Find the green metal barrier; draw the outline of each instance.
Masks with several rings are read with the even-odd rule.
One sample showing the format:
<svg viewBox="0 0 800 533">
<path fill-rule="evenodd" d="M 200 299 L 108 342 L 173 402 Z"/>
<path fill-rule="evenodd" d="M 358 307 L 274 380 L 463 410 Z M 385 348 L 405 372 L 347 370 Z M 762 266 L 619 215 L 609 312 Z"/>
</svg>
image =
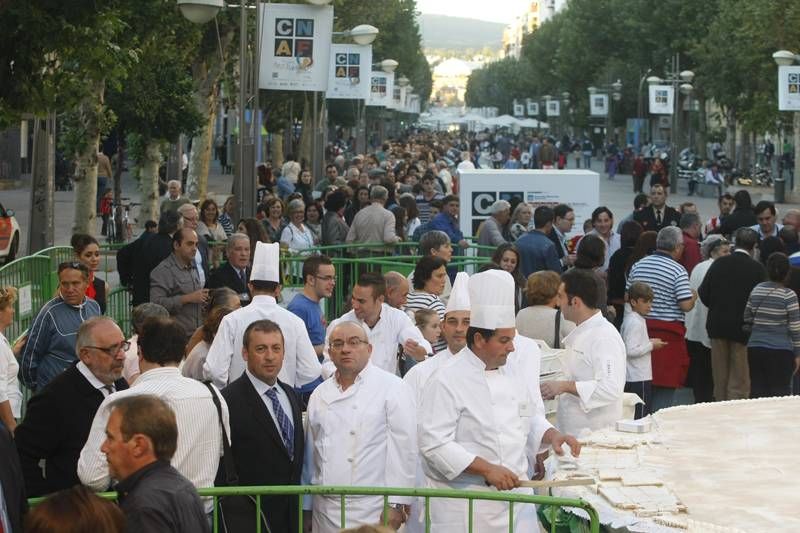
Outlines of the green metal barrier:
<svg viewBox="0 0 800 533">
<path fill-rule="evenodd" d="M 132 307 L 131 303 L 132 297 L 131 291 L 124 287 L 118 287 L 110 292 L 107 296 L 106 316 L 112 317 L 120 327 L 128 339 L 132 334 Z"/>
<path fill-rule="evenodd" d="M 394 496 L 422 498 L 424 502 L 425 533 L 431 533 L 430 499 L 456 499 L 467 500 L 469 513 L 467 533 L 473 533 L 473 513 L 475 500 L 509 502 L 509 533 L 514 533 L 514 506 L 518 504 L 533 504 L 550 508 L 573 508 L 583 510 L 589 517 L 589 530 L 593 533 L 600 533 L 600 521 L 596 510 L 586 501 L 579 499 L 571 499 L 547 496 L 521 494 L 504 491 L 469 491 L 461 490 L 364 487 L 324 486 L 260 486 L 258 487 L 218 487 L 199 489 L 199 495 L 206 497 L 212 497 L 214 501 L 213 522 L 213 533 L 220 532 L 219 515 L 219 498 L 229 496 L 250 496 L 256 499 L 256 511 L 254 515 L 257 533 L 261 532 L 261 520 L 257 520 L 262 510 L 261 500 L 263 496 L 297 496 L 297 508 L 299 523 L 298 533 L 303 533 L 303 497 L 311 495 L 339 496 L 341 508 L 340 524 L 342 528 L 346 528 L 346 497 L 351 496 L 379 496 L 383 498 L 383 506 L 384 526 L 388 519 L 389 497 Z M 117 495 L 114 491 L 100 494 L 104 498 L 116 500 Z M 31 498 L 28 503 L 33 507 L 45 499 L 44 498 Z M 551 532 L 555 533 L 555 521 L 551 526 Z"/>
<path fill-rule="evenodd" d="M 0 286 L 11 286 L 17 288 L 18 292 L 14 320 L 4 333 L 8 339 L 16 339 L 27 330 L 41 307 L 52 298 L 56 288 L 52 283 L 50 261 L 47 257 L 37 256 L 30 256 L 18 259 L 0 268 Z"/>
</svg>

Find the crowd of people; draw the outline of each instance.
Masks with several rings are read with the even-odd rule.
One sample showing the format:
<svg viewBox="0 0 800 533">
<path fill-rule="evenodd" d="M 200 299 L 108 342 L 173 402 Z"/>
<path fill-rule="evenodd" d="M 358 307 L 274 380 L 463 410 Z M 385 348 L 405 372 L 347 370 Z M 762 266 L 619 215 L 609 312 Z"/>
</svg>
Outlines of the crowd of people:
<svg viewBox="0 0 800 533">
<path fill-rule="evenodd" d="M 179 182 L 170 182 L 158 222 L 117 254 L 120 281 L 133 295 L 131 337 L 106 312 L 108 284 L 99 277 L 99 244 L 89 235 L 73 235 L 74 259 L 57 266 L 58 293 L 38 311 L 26 336 L 13 344 L 1 334 L 12 322 L 17 290 L 0 287 L 0 532 L 58 531 L 65 520 L 106 531 L 209 531 L 214 502 L 196 490 L 216 486 L 319 485 L 511 490 L 526 494 L 519 481 L 544 476 L 548 452 L 580 454 L 579 436 L 622 419 L 623 393 L 638 394 L 637 418 L 671 405 L 791 394 L 800 356 L 800 242 L 800 211 L 789 210 L 778 224 L 774 203 L 752 203 L 746 190 L 719 196 L 719 212 L 704 222 L 693 203 L 670 207 L 666 188 L 659 182 L 635 198 L 632 212 L 616 219 L 608 207 L 598 206 L 577 233 L 575 209 L 566 204 L 537 206 L 498 199 L 475 236 L 482 265 L 471 275 L 454 268 L 453 258 L 471 246 L 459 229 L 458 170 L 478 165 L 476 139 L 421 135 L 348 161 L 336 156 L 318 181 L 290 155 L 280 169 L 259 167 L 258 216 L 233 223 L 234 198 L 219 205 L 209 198 L 197 208 L 182 195 Z M 251 497 L 223 497 L 218 518 L 231 530 L 253 530 L 258 519 L 273 532 L 298 530 L 295 496 L 265 495 L 259 517 Z M 347 527 L 385 523 L 410 532 L 424 531 L 425 502 L 391 495 L 386 513 L 380 495 L 347 498 Z M 374 272 L 368 261 L 348 280 L 330 256 L 380 257 L 393 254 L 398 243 L 409 243 L 420 257 L 410 274 Z M 340 531 L 340 497 L 318 494 L 305 500 L 304 526 L 313 532 Z M 467 501 L 431 500 L 431 531 L 460 533 L 467 530 Z M 478 500 L 474 503 L 475 531 L 508 529 L 508 504 Z M 564 349 L 562 381 L 540 381 L 541 348 Z M 350 301 L 327 323 L 320 304 L 331 305 L 336 284 L 343 284 Z M 537 524 L 533 505 L 517 505 L 512 518 L 519 531 Z M 280 260 L 286 253 L 299 256 L 303 268 L 283 273 Z M 290 301 L 282 303 L 286 275 L 302 285 Z M 544 401 L 559 398 L 555 424 L 547 420 Z M 118 505 L 101 500 L 92 493 L 117 490 Z M 26 497 L 49 496 L 28 512 Z M 32 393 L 23 417 L 22 385 Z M 347 245 L 320 255 L 319 244 Z"/>
</svg>

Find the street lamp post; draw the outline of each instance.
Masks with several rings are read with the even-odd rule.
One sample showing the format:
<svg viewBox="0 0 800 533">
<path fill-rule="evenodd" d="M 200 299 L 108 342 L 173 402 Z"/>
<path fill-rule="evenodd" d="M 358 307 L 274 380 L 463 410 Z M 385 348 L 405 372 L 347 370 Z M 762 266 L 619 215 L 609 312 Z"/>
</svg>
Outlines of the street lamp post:
<svg viewBox="0 0 800 533">
<path fill-rule="evenodd" d="M 609 141 L 613 140 L 613 117 L 612 113 L 613 109 L 613 102 L 621 100 L 621 92 L 623 85 L 620 79 L 610 84 L 601 86 L 599 87 L 591 86 L 586 90 L 589 92 L 590 96 L 596 94 L 607 94 L 609 97 L 606 124 L 606 140 Z"/>
<path fill-rule="evenodd" d="M 792 179 L 790 201 L 795 202 L 800 201 L 800 179 L 797 178 L 800 174 L 800 157 L 798 157 L 800 149 L 800 111 L 793 111 L 793 125 L 794 165 L 792 175 Z M 788 67 L 800 62 L 800 56 L 788 50 L 782 50 L 775 52 L 772 56 L 776 64 L 780 67 Z M 776 182 L 776 197 L 777 195 L 777 180 Z"/>
<path fill-rule="evenodd" d="M 366 105 L 366 101 L 358 101 L 358 125 L 356 139 L 356 153 L 365 153 L 367 148 Z M 390 74 L 394 72 L 400 64 L 392 59 L 385 59 L 377 63 L 373 63 L 371 67 L 378 67 L 385 73 Z"/>
<path fill-rule="evenodd" d="M 667 78 L 663 79 L 657 76 L 651 76 L 645 79 L 650 84 L 661 84 L 666 83 L 672 85 L 674 94 L 673 102 L 672 125 L 670 129 L 670 167 L 669 171 L 670 181 L 670 193 L 676 193 L 678 189 L 678 177 L 677 173 L 678 155 L 679 151 L 677 145 L 679 141 L 678 131 L 680 127 L 680 98 L 679 93 L 689 96 L 694 89 L 692 82 L 694 78 L 694 72 L 687 70 L 679 71 L 680 55 L 676 54 L 673 59 L 672 66 L 672 71 L 666 73 Z"/>
</svg>

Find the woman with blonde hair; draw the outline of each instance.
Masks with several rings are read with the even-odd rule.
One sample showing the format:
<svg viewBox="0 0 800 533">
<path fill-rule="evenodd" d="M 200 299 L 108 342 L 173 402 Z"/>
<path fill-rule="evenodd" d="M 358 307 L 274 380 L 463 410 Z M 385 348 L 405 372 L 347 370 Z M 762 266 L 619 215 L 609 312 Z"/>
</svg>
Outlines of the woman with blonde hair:
<svg viewBox="0 0 800 533">
<path fill-rule="evenodd" d="M 518 313 L 516 319 L 516 326 L 519 334 L 531 338 L 545 341 L 549 347 L 560 349 L 563 339 L 577 326 L 572 322 L 563 318 L 557 306 L 558 296 L 558 290 L 562 280 L 559 275 L 551 271 L 540 271 L 532 274 L 528 277 L 526 291 L 529 306 Z"/>
<path fill-rule="evenodd" d="M 17 376 L 19 367 L 16 355 L 21 350 L 18 346 L 13 348 L 8 339 L 4 336 L 3 331 L 12 324 L 14 317 L 14 304 L 17 298 L 17 290 L 12 287 L 0 287 L 0 424 L 5 425 L 8 430 L 13 433 L 16 426 L 16 419 L 21 417 L 21 408 L 23 399 Z"/>
</svg>

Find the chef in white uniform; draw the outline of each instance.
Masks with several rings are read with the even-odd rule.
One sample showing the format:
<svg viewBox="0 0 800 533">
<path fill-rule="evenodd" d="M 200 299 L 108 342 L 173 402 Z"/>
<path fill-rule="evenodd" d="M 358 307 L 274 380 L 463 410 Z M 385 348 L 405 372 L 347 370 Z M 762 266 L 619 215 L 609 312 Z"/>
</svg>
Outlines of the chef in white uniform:
<svg viewBox="0 0 800 533">
<path fill-rule="evenodd" d="M 581 446 L 573 437 L 564 435 L 548 424 L 536 403 L 526 382 L 527 376 L 518 371 L 518 367 L 504 368 L 509 355 L 514 351 L 515 325 L 514 301 L 515 285 L 510 273 L 498 270 L 491 270 L 470 276 L 468 285 L 471 308 L 470 325 L 467 335 L 467 346 L 450 362 L 433 374 L 424 387 L 420 409 L 419 442 L 429 487 L 470 490 L 486 490 L 487 486 L 532 495 L 532 490 L 519 488 L 520 480 L 527 479 L 537 453 L 548 443 L 559 454 L 563 453 L 561 445 L 567 443 L 576 457 Z M 468 530 L 468 504 L 466 500 L 431 499 L 431 531 L 438 533 L 462 533 Z M 472 529 L 476 533 L 491 533 L 508 529 L 508 503 L 475 500 Z M 539 530 L 534 505 L 515 505 L 514 529 L 521 532 Z"/>
<path fill-rule="evenodd" d="M 398 374 L 398 346 L 403 346 L 405 352 L 413 356 L 419 360 L 432 353 L 432 347 L 406 313 L 385 303 L 386 284 L 382 274 L 368 272 L 360 275 L 358 280 L 352 291 L 352 310 L 331 322 L 326 331 L 326 346 L 323 350 L 323 375 L 325 379 L 334 372 L 335 367 L 327 348 L 330 334 L 338 324 L 349 321 L 361 324 L 368 333 L 372 349 L 371 362 L 377 367 L 394 374 Z"/>
<path fill-rule="evenodd" d="M 299 387 L 321 379 L 321 365 L 310 339 L 304 322 L 299 317 L 277 304 L 276 298 L 280 293 L 280 274 L 279 270 L 280 248 L 278 243 L 268 243 L 257 242 L 249 286 L 253 297 L 250 305 L 240 308 L 224 317 L 210 347 L 203 369 L 206 378 L 212 380 L 217 387 L 222 388 L 242 375 L 246 366 L 242 353 L 244 330 L 256 320 L 268 319 L 279 325 L 286 341 L 284 364 L 278 376 L 280 380 L 294 387 Z"/>
<path fill-rule="evenodd" d="M 337 371 L 312 393 L 308 407 L 308 421 L 302 483 L 317 485 L 387 487 L 414 487 L 417 462 L 417 433 L 416 404 L 410 387 L 398 377 L 379 368 L 371 362 L 372 347 L 366 331 L 360 323 L 345 321 L 336 326 L 328 336 L 328 351 Z M 314 533 L 338 532 L 340 528 L 340 496 L 315 495 L 311 506 L 306 500 L 306 509 L 313 508 L 311 520 Z M 345 527 L 382 523 L 383 498 L 379 496 L 347 497 Z M 411 497 L 388 497 L 390 507 L 388 521 L 396 530 L 407 519 Z"/>
<path fill-rule="evenodd" d="M 557 427 L 563 432 L 580 436 L 584 432 L 598 429 L 612 425 L 622 417 L 622 404 L 626 373 L 626 355 L 624 342 L 616 328 L 603 317 L 598 307 L 600 296 L 596 280 L 591 273 L 572 269 L 563 275 L 558 294 L 560 308 L 565 318 L 576 323 L 577 327 L 564 339 L 565 352 L 561 359 L 566 380 L 546 382 L 541 385 L 542 398 L 549 399 L 558 396 Z"/>
</svg>

